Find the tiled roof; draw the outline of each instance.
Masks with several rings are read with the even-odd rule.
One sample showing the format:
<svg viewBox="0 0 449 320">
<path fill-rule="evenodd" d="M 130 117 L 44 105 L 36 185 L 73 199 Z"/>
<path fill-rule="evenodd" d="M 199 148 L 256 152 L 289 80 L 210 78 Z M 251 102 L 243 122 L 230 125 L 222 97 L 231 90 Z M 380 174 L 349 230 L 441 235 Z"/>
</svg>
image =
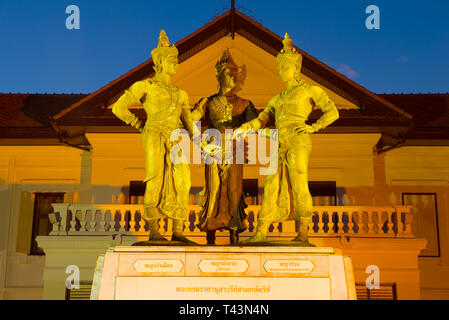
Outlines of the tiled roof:
<svg viewBox="0 0 449 320">
<path fill-rule="evenodd" d="M 86 96 L 83 94 L 24 94 L 0 93 L 0 128 L 35 128 L 50 127 L 50 117 L 56 114 L 65 108 Z"/>
<path fill-rule="evenodd" d="M 443 93 L 441 94 L 380 94 L 378 95 L 409 113 L 413 115 L 413 119 L 416 127 L 441 128 L 449 128 L 449 93 Z"/>
</svg>

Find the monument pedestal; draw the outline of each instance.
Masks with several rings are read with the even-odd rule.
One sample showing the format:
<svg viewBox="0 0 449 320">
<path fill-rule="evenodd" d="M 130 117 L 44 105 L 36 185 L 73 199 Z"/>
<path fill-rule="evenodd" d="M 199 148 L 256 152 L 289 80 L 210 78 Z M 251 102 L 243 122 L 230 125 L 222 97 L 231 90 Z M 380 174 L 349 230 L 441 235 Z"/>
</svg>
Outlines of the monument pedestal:
<svg viewBox="0 0 449 320">
<path fill-rule="evenodd" d="M 306 247 L 248 247 L 226 246 L 207 247 L 203 246 L 185 247 L 174 246 L 130 247 L 121 246 L 113 248 L 98 258 L 91 298 L 103 300 L 279 300 L 339 300 L 356 299 L 355 286 L 351 260 L 332 248 Z"/>
</svg>

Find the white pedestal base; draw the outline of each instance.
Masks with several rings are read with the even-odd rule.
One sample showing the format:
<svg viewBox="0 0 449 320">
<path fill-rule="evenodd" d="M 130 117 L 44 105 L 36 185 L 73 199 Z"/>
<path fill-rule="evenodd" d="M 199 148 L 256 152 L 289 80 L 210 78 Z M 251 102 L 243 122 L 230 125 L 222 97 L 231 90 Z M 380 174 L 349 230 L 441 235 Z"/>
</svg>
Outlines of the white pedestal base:
<svg viewBox="0 0 449 320">
<path fill-rule="evenodd" d="M 345 257 L 331 248 L 288 247 L 180 247 L 158 246 L 160 247 L 116 247 L 98 258 L 91 299 L 112 300 L 259 300 L 339 300 L 356 299 L 352 262 L 349 257 Z"/>
</svg>

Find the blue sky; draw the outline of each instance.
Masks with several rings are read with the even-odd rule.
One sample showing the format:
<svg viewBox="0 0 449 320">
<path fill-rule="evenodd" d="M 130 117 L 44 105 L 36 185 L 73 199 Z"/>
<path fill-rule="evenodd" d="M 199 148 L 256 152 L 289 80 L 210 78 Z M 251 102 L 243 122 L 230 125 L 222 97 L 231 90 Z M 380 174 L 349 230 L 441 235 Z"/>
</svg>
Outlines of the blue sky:
<svg viewBox="0 0 449 320">
<path fill-rule="evenodd" d="M 190 34 L 229 8 L 231 0 L 191 0 L 180 1 L 126 0 L 0 0 L 0 92 L 61 93 L 91 93 L 150 58 L 150 50 L 157 45 L 157 37 L 161 28 L 165 28 L 171 41 L 176 42 Z M 449 91 L 449 1 L 445 0 L 377 0 L 307 1 L 303 0 L 287 1 L 236 0 L 236 7 L 278 35 L 288 32 L 298 46 L 311 55 L 352 78 L 356 82 L 377 93 L 420 93 Z M 66 7 L 73 4 L 80 8 L 81 22 L 79 30 L 66 30 Z M 366 7 L 373 4 L 380 8 L 380 30 L 369 30 L 365 27 Z"/>
</svg>

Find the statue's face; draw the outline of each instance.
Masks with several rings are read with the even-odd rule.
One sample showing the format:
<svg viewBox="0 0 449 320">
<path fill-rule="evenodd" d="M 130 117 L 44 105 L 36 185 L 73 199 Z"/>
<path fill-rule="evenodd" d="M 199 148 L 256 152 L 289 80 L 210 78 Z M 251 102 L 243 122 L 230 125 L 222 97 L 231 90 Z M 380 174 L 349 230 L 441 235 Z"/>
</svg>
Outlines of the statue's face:
<svg viewBox="0 0 449 320">
<path fill-rule="evenodd" d="M 220 86 L 224 88 L 233 89 L 235 86 L 235 76 L 233 70 L 232 71 L 229 67 L 225 67 L 225 68 L 222 72 L 219 80 L 220 84 Z"/>
<path fill-rule="evenodd" d="M 178 57 L 173 55 L 172 55 L 162 59 L 162 71 L 171 76 L 174 76 L 176 73 L 179 65 L 178 64 Z"/>
<path fill-rule="evenodd" d="M 282 81 L 286 82 L 294 78 L 295 74 L 297 70 L 297 66 L 295 62 L 293 60 L 287 59 L 282 59 L 278 64 L 278 71 Z"/>
</svg>

